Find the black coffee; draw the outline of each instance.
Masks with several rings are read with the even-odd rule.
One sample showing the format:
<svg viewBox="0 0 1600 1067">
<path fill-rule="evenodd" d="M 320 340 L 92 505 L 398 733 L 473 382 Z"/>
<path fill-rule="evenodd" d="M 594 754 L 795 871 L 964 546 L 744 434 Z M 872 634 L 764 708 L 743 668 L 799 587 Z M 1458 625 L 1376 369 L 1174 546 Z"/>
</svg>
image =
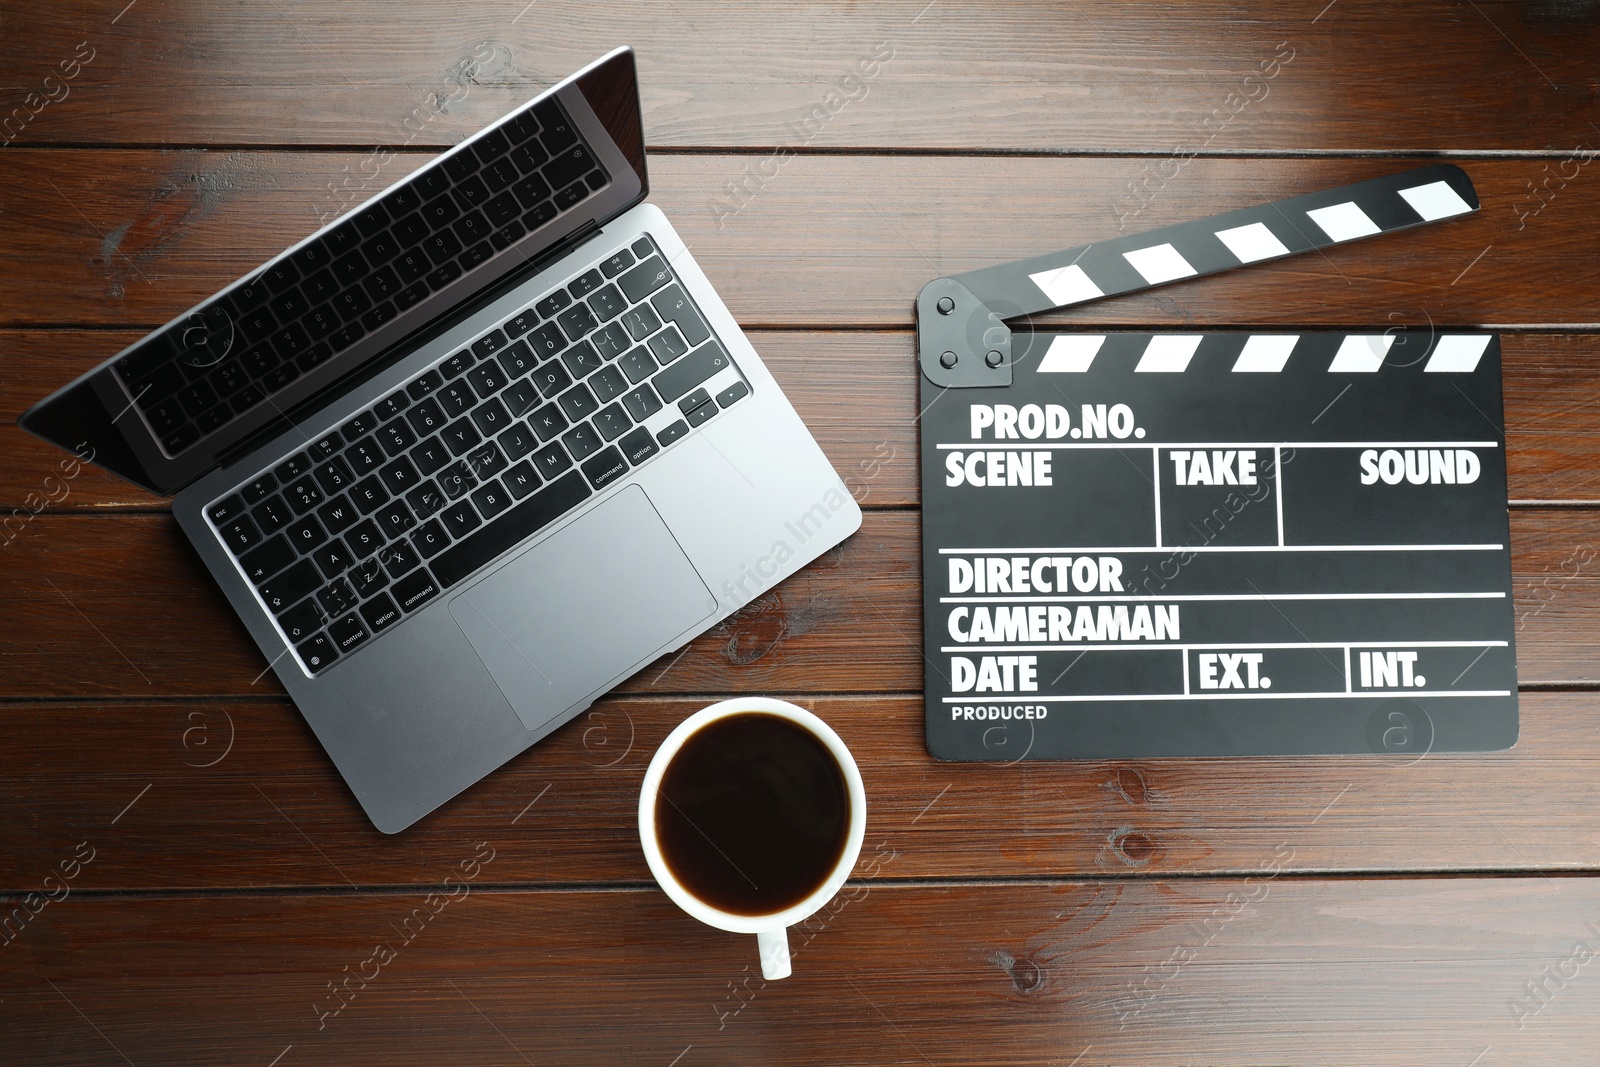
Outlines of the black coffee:
<svg viewBox="0 0 1600 1067">
<path fill-rule="evenodd" d="M 743 915 L 767 915 L 794 906 L 819 888 L 838 862 L 846 846 L 850 817 L 847 782 L 835 758 L 820 739 L 791 720 L 765 713 L 742 713 L 713 721 L 692 734 L 669 763 L 660 785 L 655 814 L 657 839 L 669 869 L 682 885 L 704 902 L 723 911 Z"/>
</svg>

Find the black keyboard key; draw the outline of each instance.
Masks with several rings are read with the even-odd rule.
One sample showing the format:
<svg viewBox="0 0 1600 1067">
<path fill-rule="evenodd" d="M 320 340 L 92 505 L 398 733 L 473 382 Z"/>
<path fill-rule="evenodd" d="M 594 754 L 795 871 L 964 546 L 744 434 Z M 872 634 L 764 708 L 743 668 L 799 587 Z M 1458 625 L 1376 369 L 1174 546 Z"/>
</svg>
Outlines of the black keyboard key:
<svg viewBox="0 0 1600 1067">
<path fill-rule="evenodd" d="M 655 250 L 655 246 L 648 234 L 639 238 L 630 246 L 633 253 L 637 256 L 642 258 L 651 255 Z"/>
<path fill-rule="evenodd" d="M 382 399 L 374 408 L 374 413 L 380 420 L 391 419 L 400 414 L 410 403 L 410 399 L 403 390 L 398 390 Z"/>
<path fill-rule="evenodd" d="M 334 458 L 318 465 L 313 474 L 326 495 L 330 496 L 341 491 L 353 482 L 354 478 L 350 468 L 342 457 L 335 456 Z"/>
<path fill-rule="evenodd" d="M 448 195 L 440 195 L 427 203 L 422 209 L 422 215 L 433 229 L 437 230 L 447 226 L 460 216 L 460 209 L 453 199 Z"/>
<path fill-rule="evenodd" d="M 433 520 L 422 524 L 412 535 L 412 543 L 423 559 L 430 559 L 449 546 L 450 540 L 439 521 Z"/>
<path fill-rule="evenodd" d="M 368 330 L 374 330 L 383 324 L 394 318 L 397 312 L 393 304 L 386 300 L 361 316 L 361 324 Z"/>
<path fill-rule="evenodd" d="M 524 461 L 516 464 L 506 471 L 501 480 L 514 499 L 520 500 L 538 488 L 541 482 L 530 462 Z"/>
<path fill-rule="evenodd" d="M 670 325 L 648 341 L 650 349 L 660 363 L 664 365 L 669 363 L 681 356 L 688 350 L 688 346 L 675 327 Z"/>
<path fill-rule="evenodd" d="M 370 514 L 389 499 L 389 495 L 378 475 L 371 475 L 356 484 L 351 491 L 351 498 L 363 514 Z"/>
<path fill-rule="evenodd" d="M 440 438 L 436 436 L 428 438 L 411 451 L 410 456 L 423 476 L 431 475 L 450 461 L 450 454 Z"/>
<path fill-rule="evenodd" d="M 492 520 L 505 511 L 512 503 L 509 492 L 496 480 L 482 486 L 471 494 L 471 500 L 485 520 Z"/>
<path fill-rule="evenodd" d="M 419 303 L 429 295 L 429 289 L 425 282 L 417 281 L 408 286 L 394 297 L 394 302 L 398 310 L 403 311 Z"/>
<path fill-rule="evenodd" d="M 318 592 L 317 599 L 329 616 L 338 616 L 354 607 L 358 599 L 350 583 L 342 579 L 336 579 Z"/>
<path fill-rule="evenodd" d="M 384 463 L 387 457 L 374 439 L 369 438 L 357 442 L 345 453 L 345 457 L 351 465 L 354 473 L 358 476 L 372 472 Z"/>
<path fill-rule="evenodd" d="M 166 451 L 174 455 L 180 453 L 199 439 L 200 435 L 198 428 L 192 425 L 186 425 L 162 438 L 162 444 Z"/>
<path fill-rule="evenodd" d="M 634 424 L 620 403 L 614 403 L 598 411 L 593 420 L 596 428 L 607 441 L 615 440 L 629 429 Z"/>
<path fill-rule="evenodd" d="M 279 617 L 278 622 L 291 643 L 299 643 L 322 628 L 326 615 L 313 597 L 297 605 Z"/>
<path fill-rule="evenodd" d="M 147 412 L 152 426 L 159 433 L 168 433 L 183 425 L 188 418 L 180 403 L 175 400 L 169 400 L 156 405 Z"/>
<path fill-rule="evenodd" d="M 588 302 L 592 310 L 600 321 L 607 322 L 621 314 L 627 309 L 628 305 L 614 285 L 607 285 L 591 295 Z"/>
<path fill-rule="evenodd" d="M 597 290 L 605 282 L 599 270 L 592 269 L 576 277 L 568 286 L 569 293 L 576 298 L 582 298 Z M 559 182 L 556 184 L 565 184 L 565 182 Z"/>
<path fill-rule="evenodd" d="M 453 586 L 571 509 L 591 494 L 589 487 L 576 471 L 512 507 L 497 520 L 453 546 L 433 561 L 432 568 L 440 583 L 447 587 Z"/>
<path fill-rule="evenodd" d="M 662 370 L 651 382 L 666 401 L 674 401 L 732 364 L 729 358 L 717 342 L 710 342 Z"/>
<path fill-rule="evenodd" d="M 678 408 L 685 415 L 710 399 L 709 393 L 703 388 L 697 388 L 692 391 L 677 401 Z"/>
<path fill-rule="evenodd" d="M 536 303 L 535 310 L 544 318 L 549 318 L 572 303 L 572 297 L 563 289 L 558 289 Z"/>
<path fill-rule="evenodd" d="M 507 466 L 508 461 L 493 441 L 487 441 L 467 454 L 463 459 L 480 482 L 486 480 L 497 474 Z"/>
<path fill-rule="evenodd" d="M 477 398 L 465 381 L 449 382 L 434 396 L 450 418 L 457 418 L 477 403 Z"/>
<path fill-rule="evenodd" d="M 572 465 L 572 460 L 558 442 L 547 445 L 532 456 L 532 461 L 537 472 L 547 481 L 552 480 Z"/>
<path fill-rule="evenodd" d="M 406 386 L 407 396 L 414 402 L 419 401 L 443 384 L 443 375 L 437 370 L 429 370 Z"/>
<path fill-rule="evenodd" d="M 519 417 L 536 406 L 540 399 L 538 391 L 528 380 L 515 381 L 500 394 L 500 398 L 506 405 L 512 416 Z"/>
<path fill-rule="evenodd" d="M 489 189 L 482 180 L 473 174 L 457 182 L 452 192 L 456 200 L 465 210 L 469 211 L 479 207 L 489 198 Z"/>
<path fill-rule="evenodd" d="M 499 398 L 490 398 L 471 413 L 471 420 L 485 436 L 493 436 L 509 426 L 511 417 L 506 407 Z"/>
<path fill-rule="evenodd" d="M 314 442 L 308 447 L 307 454 L 314 462 L 327 459 L 335 455 L 343 446 L 343 441 L 337 432 L 330 432 Z"/>
<path fill-rule="evenodd" d="M 500 158 L 482 169 L 479 173 L 492 192 L 508 188 L 518 181 L 521 175 L 515 163 L 507 158 Z M 504 141 L 504 135 L 498 133 L 494 135 Z M 480 158 L 483 149 L 479 148 Z"/>
<path fill-rule="evenodd" d="M 389 578 L 383 567 L 381 554 L 363 560 L 355 565 L 346 577 L 355 590 L 358 597 L 368 597 L 388 584 Z"/>
<path fill-rule="evenodd" d="M 636 303 L 672 280 L 672 273 L 658 257 L 653 256 L 620 276 L 618 283 L 631 302 Z"/>
<path fill-rule="evenodd" d="M 430 479 L 407 494 L 405 499 L 419 519 L 425 519 L 436 513 L 448 503 L 447 499 L 435 482 Z"/>
<path fill-rule="evenodd" d="M 555 355 L 566 347 L 567 341 L 557 325 L 552 322 L 543 325 L 531 333 L 526 340 L 541 359 Z"/>
<path fill-rule="evenodd" d="M 532 349 L 526 341 L 519 340 L 511 344 L 498 353 L 497 359 L 509 378 L 515 379 L 531 371 L 539 361 L 539 357 L 535 355 Z"/>
<path fill-rule="evenodd" d="M 388 223 L 390 218 L 381 203 L 375 203 L 368 206 L 354 216 L 355 226 L 362 235 L 369 237 L 383 229 Z"/>
<path fill-rule="evenodd" d="M 341 496 L 330 501 L 317 510 L 316 514 L 330 534 L 337 535 L 353 525 L 359 517 L 357 510 L 346 497 Z"/>
<path fill-rule="evenodd" d="M 626 473 L 629 467 L 616 446 L 609 446 L 582 465 L 583 473 L 595 490 L 601 489 Z"/>
<path fill-rule="evenodd" d="M 504 452 L 512 459 L 518 459 L 530 452 L 538 445 L 538 439 L 532 429 L 523 423 L 515 423 L 498 438 L 499 443 Z"/>
<path fill-rule="evenodd" d="M 480 397 L 488 398 L 506 386 L 509 380 L 504 370 L 496 363 L 491 361 L 481 364 L 468 373 L 467 380 Z"/>
<path fill-rule="evenodd" d="M 499 229 L 517 221 L 525 209 L 509 190 L 490 199 L 483 207 L 484 215 L 492 225 Z"/>
<path fill-rule="evenodd" d="M 589 378 L 588 385 L 602 404 L 607 403 L 626 391 L 630 384 L 622 371 L 615 366 L 607 366 Z"/>
<path fill-rule="evenodd" d="M 460 419 L 447 427 L 441 434 L 442 438 L 452 454 L 459 456 L 481 441 L 481 436 L 469 419 Z"/>
<path fill-rule="evenodd" d="M 415 611 L 440 593 L 440 586 L 427 571 L 422 570 L 397 582 L 391 591 L 400 607 L 407 612 Z"/>
<path fill-rule="evenodd" d="M 442 428 L 447 422 L 448 418 L 436 400 L 428 398 L 421 401 L 406 414 L 407 420 L 419 436 L 425 436 L 433 433 Z"/>
<path fill-rule="evenodd" d="M 687 421 L 692 426 L 698 426 L 707 421 L 717 413 L 718 407 L 714 401 L 707 400 L 687 413 Z"/>
<path fill-rule="evenodd" d="M 631 384 L 638 384 L 652 375 L 658 368 L 656 361 L 644 346 L 637 346 L 618 361 L 617 365 L 627 376 Z"/>
<path fill-rule="evenodd" d="M 661 449 L 646 428 L 641 426 L 627 434 L 618 442 L 623 454 L 631 464 L 636 466 L 657 453 Z"/>
<path fill-rule="evenodd" d="M 461 500 L 441 513 L 441 519 L 445 527 L 454 538 L 462 538 L 482 524 L 482 520 L 469 500 Z"/>
<path fill-rule="evenodd" d="M 335 539 L 318 548 L 311 556 L 326 578 L 332 579 L 340 575 L 355 561 L 342 541 Z"/>
<path fill-rule="evenodd" d="M 372 262 L 381 264 L 363 280 L 362 287 L 374 303 L 388 299 L 405 286 L 395 271 L 387 265 L 401 250 L 386 233 L 363 247 L 365 253 Z"/>
<path fill-rule="evenodd" d="M 469 464 L 463 461 L 458 461 L 439 473 L 436 480 L 445 496 L 451 500 L 459 498 L 475 486 L 476 481 Z"/>
<path fill-rule="evenodd" d="M 308 553 L 326 540 L 327 534 L 315 516 L 308 515 L 287 526 L 285 535 L 291 544 L 302 554 Z"/>
<path fill-rule="evenodd" d="M 420 482 L 421 477 L 408 457 L 401 456 L 379 470 L 379 474 L 390 493 L 394 495 L 400 495 L 414 487 Z"/>
<path fill-rule="evenodd" d="M 524 210 L 531 209 L 549 197 L 552 191 L 549 185 L 538 173 L 531 174 L 511 186 L 511 193 Z"/>
<path fill-rule="evenodd" d="M 231 410 L 225 405 L 220 405 L 198 417 L 195 423 L 202 433 L 208 433 L 220 428 L 228 423 L 233 417 Z"/>
<path fill-rule="evenodd" d="M 349 531 L 343 539 L 355 559 L 364 559 L 382 547 L 384 540 L 375 522 L 369 519 L 363 521 Z"/>
<path fill-rule="evenodd" d="M 475 359 L 468 349 L 456 353 L 442 363 L 439 369 L 445 379 L 453 379 L 463 374 L 474 365 Z"/>
<path fill-rule="evenodd" d="M 294 514 L 280 496 L 273 495 L 252 510 L 252 515 L 263 534 L 270 535 L 291 522 Z"/>
<path fill-rule="evenodd" d="M 479 161 L 470 149 L 463 148 L 439 164 L 449 177 L 455 182 L 459 182 L 476 173 L 479 167 Z"/>
<path fill-rule="evenodd" d="M 580 303 L 560 313 L 556 319 L 562 330 L 569 339 L 575 341 L 585 336 L 600 324 L 587 304 Z"/>
<path fill-rule="evenodd" d="M 181 390 L 178 395 L 179 404 L 191 416 L 196 416 L 216 405 L 217 399 L 215 392 L 209 384 L 202 380 Z"/>
<path fill-rule="evenodd" d="M 238 390 L 248 384 L 249 378 L 241 360 L 229 360 L 207 377 L 221 396 L 230 396 Z"/>
<path fill-rule="evenodd" d="M 295 647 L 302 661 L 312 672 L 317 672 L 334 662 L 338 654 L 331 639 L 324 632 Z"/>
<path fill-rule="evenodd" d="M 270 538 L 240 558 L 240 562 L 247 577 L 254 585 L 259 585 L 294 561 L 297 553 L 282 535 Z"/>
<path fill-rule="evenodd" d="M 308 371 L 330 358 L 333 351 L 331 346 L 324 341 L 310 346 L 295 358 L 296 365 L 302 371 Z"/>
<path fill-rule="evenodd" d="M 679 286 L 675 285 L 652 298 L 651 303 L 663 319 L 674 322 L 690 347 L 697 346 L 710 337 L 710 332 L 698 312 Z"/>
<path fill-rule="evenodd" d="M 623 249 L 602 263 L 600 268 L 605 277 L 612 278 L 634 264 L 635 258 L 628 250 Z"/>
<path fill-rule="evenodd" d="M 580 180 L 558 191 L 552 199 L 558 209 L 566 210 L 575 206 L 587 197 L 589 191 L 584 182 Z"/>
<path fill-rule="evenodd" d="M 580 382 L 558 397 L 558 403 L 569 420 L 576 423 L 586 418 L 600 407 L 592 393 Z"/>
<path fill-rule="evenodd" d="M 571 386 L 573 379 L 561 361 L 552 361 L 541 366 L 530 377 L 530 381 L 537 386 L 542 395 L 548 398 L 558 394 Z"/>
<path fill-rule="evenodd" d="M 490 331 L 472 343 L 471 348 L 474 354 L 480 359 L 486 358 L 508 345 L 508 338 L 502 330 L 495 329 Z"/>
<path fill-rule="evenodd" d="M 358 316 L 370 308 L 373 302 L 371 296 L 363 289 L 352 286 L 343 290 L 334 298 L 332 305 L 344 319 L 349 319 Z M 347 341 L 341 340 L 341 347 L 348 343 L 352 343 L 357 338 L 351 337 Z"/>
<path fill-rule="evenodd" d="M 247 385 L 233 394 L 229 400 L 230 406 L 236 414 L 241 414 L 257 405 L 264 398 L 264 393 L 254 385 Z M 163 444 L 168 444 L 170 451 L 178 451 L 164 440 Z"/>
<path fill-rule="evenodd" d="M 238 517 L 244 513 L 245 503 L 241 496 L 234 494 L 209 507 L 207 513 L 213 524 L 219 527 Z"/>
<path fill-rule="evenodd" d="M 535 327 L 539 321 L 538 313 L 530 308 L 509 319 L 505 326 L 508 335 L 512 337 L 519 337 Z"/>
<path fill-rule="evenodd" d="M 313 477 L 306 476 L 289 485 L 284 492 L 291 506 L 297 514 L 303 514 L 321 502 L 324 498 L 318 485 Z"/>
<path fill-rule="evenodd" d="M 582 461 L 599 450 L 605 443 L 592 426 L 585 422 L 576 426 L 562 437 L 562 441 L 575 460 Z"/>
<path fill-rule="evenodd" d="M 528 421 L 542 441 L 550 441 L 567 428 L 569 423 L 556 404 L 550 403 L 539 409 L 529 416 Z"/>
<path fill-rule="evenodd" d="M 593 334 L 588 340 L 605 360 L 610 360 L 620 355 L 630 347 L 631 339 L 621 323 L 611 323 Z"/>
<path fill-rule="evenodd" d="M 260 589 L 261 596 L 267 607 L 275 614 L 280 614 L 317 589 L 322 583 L 323 579 L 311 561 L 303 559 L 279 575 L 265 582 Z"/>
<path fill-rule="evenodd" d="M 289 482 L 310 470 L 312 465 L 309 455 L 302 453 L 294 456 L 280 464 L 274 470 L 276 477 L 283 482 Z"/>
<path fill-rule="evenodd" d="M 461 267 L 452 260 L 444 263 L 427 276 L 426 280 L 428 285 L 435 290 L 441 289 L 460 276 L 463 272 Z"/>
<path fill-rule="evenodd" d="M 589 342 L 585 341 L 575 345 L 561 355 L 561 361 L 575 378 L 583 378 L 604 366 L 604 360 Z"/>
<path fill-rule="evenodd" d="M 415 187 L 409 183 L 403 183 L 391 189 L 384 199 L 384 205 L 392 217 L 399 218 L 418 208 L 421 202 L 420 194 Z"/>
<path fill-rule="evenodd" d="M 410 249 L 393 258 L 390 262 L 403 283 L 409 285 L 426 275 L 434 266 L 422 249 Z"/>
<path fill-rule="evenodd" d="M 622 402 L 635 421 L 642 421 L 662 407 L 662 401 L 648 383 L 637 386 L 623 397 Z"/>
<path fill-rule="evenodd" d="M 372 412 L 362 412 L 353 417 L 341 427 L 341 434 L 347 444 L 354 444 L 361 438 L 372 431 L 381 421 Z"/>
<path fill-rule="evenodd" d="M 584 180 L 591 191 L 598 191 L 606 185 L 608 179 L 603 170 L 597 168 L 585 176 Z"/>
<path fill-rule="evenodd" d="M 427 221 L 423 219 L 419 213 L 412 213 L 392 225 L 390 231 L 403 247 L 410 247 L 427 238 L 430 232 L 430 227 Z"/>
<path fill-rule="evenodd" d="M 370 636 L 356 612 L 352 612 L 331 625 L 327 633 L 341 653 L 347 653 L 368 640 Z"/>
<path fill-rule="evenodd" d="M 456 263 L 465 271 L 469 271 L 486 261 L 493 255 L 494 249 L 490 243 L 485 241 L 479 241 L 458 256 Z"/>
<path fill-rule="evenodd" d="M 494 230 L 482 213 L 474 210 L 465 214 L 452 225 L 451 229 L 466 245 L 474 245 L 485 240 Z"/>
<path fill-rule="evenodd" d="M 416 519 L 406 504 L 399 500 L 393 500 L 377 512 L 375 519 L 384 535 L 391 539 L 398 537 L 416 525 Z"/>
<path fill-rule="evenodd" d="M 363 619 L 374 634 L 382 632 L 401 618 L 399 610 L 387 593 L 383 593 L 364 603 L 359 610 Z"/>
<path fill-rule="evenodd" d="M 749 388 L 743 381 L 739 381 L 718 393 L 716 399 L 721 408 L 726 408 L 749 394 Z"/>
<path fill-rule="evenodd" d="M 396 418 L 386 423 L 377 430 L 375 437 L 382 445 L 387 455 L 392 458 L 401 455 L 417 442 L 417 436 L 403 418 Z"/>
<path fill-rule="evenodd" d="M 328 344 L 334 350 L 343 350 L 358 341 L 366 332 L 365 328 L 358 322 L 350 322 L 329 337 Z M 352 317 L 360 312 L 350 312 Z"/>
</svg>

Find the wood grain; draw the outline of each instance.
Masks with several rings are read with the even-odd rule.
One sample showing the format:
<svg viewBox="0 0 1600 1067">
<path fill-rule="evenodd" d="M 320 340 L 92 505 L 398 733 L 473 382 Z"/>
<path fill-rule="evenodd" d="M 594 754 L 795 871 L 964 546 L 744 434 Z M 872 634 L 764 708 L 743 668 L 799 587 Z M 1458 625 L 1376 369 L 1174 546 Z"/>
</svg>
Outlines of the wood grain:
<svg viewBox="0 0 1600 1067">
<path fill-rule="evenodd" d="M 1136 216 L 1124 188 L 1145 162 L 1126 158 L 811 156 L 796 158 L 731 216 L 719 193 L 749 157 L 698 154 L 661 156 L 652 163 L 652 201 L 664 209 L 742 326 L 908 328 L 916 292 L 935 277 L 1149 228 L 1407 169 L 1427 159 L 1195 159 Z M 0 159 L 0 204 L 10 221 L 0 236 L 0 325 L 155 325 L 165 322 L 316 229 L 328 205 L 325 183 L 356 154 L 243 151 L 51 151 L 11 148 Z M 1482 325 L 1592 328 L 1600 323 L 1600 266 L 1586 222 L 1600 213 L 1600 182 L 1576 178 L 1539 201 L 1526 188 L 1544 165 L 1527 159 L 1464 159 L 1484 208 L 1463 219 L 1081 307 L 1039 322 L 1182 327 L 1202 325 L 1375 326 Z M 397 159 L 388 182 L 427 157 L 408 154 Z"/>
<path fill-rule="evenodd" d="M 1525 693 L 1521 700 L 1522 733 L 1514 750 L 1492 754 L 1073 762 L 1008 766 L 937 763 L 926 756 L 919 698 L 860 695 L 798 698 L 837 729 L 861 765 L 868 793 L 868 849 L 893 848 L 895 879 L 1138 878 L 1250 873 L 1282 843 L 1294 849 L 1299 872 L 1593 871 L 1600 867 L 1600 788 L 1593 694 Z M 9 803 L 11 827 L 0 863 L 0 885 L 24 891 L 82 839 L 103 840 L 104 828 L 125 809 L 84 886 L 98 890 L 262 889 L 276 887 L 416 886 L 441 880 L 466 843 L 488 837 L 507 846 L 482 882 L 507 886 L 650 882 L 637 839 L 637 803 L 646 765 L 669 730 L 711 698 L 612 696 L 396 839 L 373 830 L 294 708 L 283 700 L 15 704 L 0 721 L 9 777 L 28 783 Z"/>
<path fill-rule="evenodd" d="M 1182 6 L 1097 0 L 1043 8 L 1027 3 L 858 5 L 835 0 L 794 11 L 784 5 L 542 2 L 530 12 L 521 0 L 482 4 L 278 1 L 240 6 L 194 0 L 121 12 L 126 0 L 14 13 L 7 31 L 19 41 L 3 77 L 5 112 L 59 86 L 42 82 L 87 41 L 95 57 L 17 136 L 18 143 L 449 145 L 612 48 L 627 42 L 638 51 L 647 138 L 651 145 L 1167 153 L 1182 145 L 1213 152 L 1507 149 L 1563 153 L 1582 139 L 1594 144 L 1590 56 L 1600 49 L 1593 12 L 1581 5 L 1520 5 L 1501 0 L 1445 7 L 1313 0 L 1264 8 L 1219 0 Z"/>
<path fill-rule="evenodd" d="M 8 600 L 0 619 L 0 648 L 4 654 L 0 697 L 81 697 L 250 696 L 280 692 L 262 657 L 168 515 L 61 516 L 46 512 L 36 517 L 0 556 Z M 901 511 L 870 512 L 860 532 L 791 579 L 694 641 L 679 658 L 665 657 L 622 685 L 623 690 L 659 693 L 914 691 L 921 689 L 918 515 Z M 1513 580 L 1516 597 L 1519 675 L 1525 686 L 1600 683 L 1600 577 L 1595 561 L 1600 538 L 1600 514 L 1591 509 L 1520 509 L 1512 515 Z"/>
<path fill-rule="evenodd" d="M 1595 996 L 1587 974 L 1550 980 L 1546 1004 L 1519 1017 L 1511 1006 L 1550 967 L 1571 975 L 1574 945 L 1594 946 L 1595 894 L 1577 879 L 1301 880 L 1291 845 L 1253 879 L 908 887 L 868 879 L 848 889 L 810 926 L 793 929 L 794 978 L 762 984 L 752 938 L 707 929 L 677 911 L 660 891 L 479 893 L 458 878 L 429 906 L 423 893 L 72 898 L 47 906 L 0 957 L 6 988 L 0 1022 L 15 1062 L 259 1065 L 441 1063 L 519 1064 L 1068 1064 L 1463 1064 L 1586 1063 L 1592 1049 Z M 515 850 L 504 832 L 460 842 L 451 857 L 469 861 L 483 839 L 496 851 L 489 872 Z M 99 832 L 93 848 L 115 850 L 115 833 Z M 889 879 L 901 861 L 889 858 L 876 869 Z M 77 879 L 93 880 L 98 858 Z"/>
<path fill-rule="evenodd" d="M 838 472 L 865 507 L 900 507 L 918 502 L 915 370 L 911 334 L 896 332 L 770 330 L 753 334 L 754 344 Z M 1537 501 L 1600 502 L 1600 343 L 1594 335 L 1511 333 L 1502 337 L 1509 490 L 1512 503 Z M 30 405 L 139 336 L 129 331 L 0 330 L 0 450 L 10 461 L 0 467 L 0 515 L 61 491 L 44 483 L 68 455 L 17 430 L 13 420 Z M 96 468 L 87 467 L 70 482 L 68 494 L 50 507 L 55 511 L 164 506 L 164 501 Z"/>
</svg>

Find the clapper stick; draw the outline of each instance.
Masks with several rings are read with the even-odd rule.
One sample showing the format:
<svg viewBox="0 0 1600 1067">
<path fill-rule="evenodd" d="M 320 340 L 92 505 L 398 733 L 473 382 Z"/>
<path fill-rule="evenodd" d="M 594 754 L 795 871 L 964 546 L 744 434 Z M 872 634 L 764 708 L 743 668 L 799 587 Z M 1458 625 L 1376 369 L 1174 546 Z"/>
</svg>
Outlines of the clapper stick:
<svg viewBox="0 0 1600 1067">
<path fill-rule="evenodd" d="M 1232 211 L 1224 214 L 937 279 L 923 288 L 916 303 L 920 367 L 931 383 L 948 388 L 1002 387 L 1012 382 L 1012 331 L 1003 321 L 1319 249 L 1471 213 L 1480 205 L 1468 175 L 1455 165 L 1437 164 L 1359 183 Z"/>
</svg>

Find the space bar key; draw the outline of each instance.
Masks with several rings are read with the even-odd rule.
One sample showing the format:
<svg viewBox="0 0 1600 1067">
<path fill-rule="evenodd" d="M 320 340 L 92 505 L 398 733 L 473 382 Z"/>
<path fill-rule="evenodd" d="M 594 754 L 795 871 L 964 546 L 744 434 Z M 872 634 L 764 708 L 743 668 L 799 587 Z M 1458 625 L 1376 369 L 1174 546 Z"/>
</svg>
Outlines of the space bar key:
<svg viewBox="0 0 1600 1067">
<path fill-rule="evenodd" d="M 431 569 L 443 587 L 449 588 L 568 511 L 590 495 L 591 491 L 578 471 L 574 470 L 549 485 L 483 528 L 455 544 L 432 561 Z"/>
</svg>

